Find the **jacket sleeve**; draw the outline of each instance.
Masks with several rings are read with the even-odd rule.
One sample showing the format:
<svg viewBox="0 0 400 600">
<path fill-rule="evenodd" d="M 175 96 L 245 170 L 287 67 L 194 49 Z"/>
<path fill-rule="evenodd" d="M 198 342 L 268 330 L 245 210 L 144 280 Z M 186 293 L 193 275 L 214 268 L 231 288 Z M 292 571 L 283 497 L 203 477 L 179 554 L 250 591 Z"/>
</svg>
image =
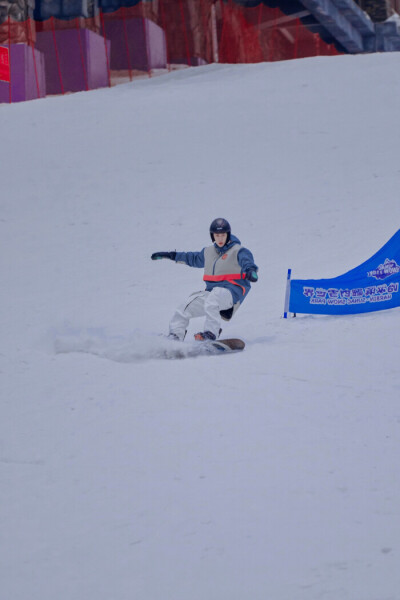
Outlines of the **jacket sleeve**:
<svg viewBox="0 0 400 600">
<path fill-rule="evenodd" d="M 239 251 L 237 256 L 238 260 L 243 272 L 250 268 L 258 272 L 258 268 L 254 261 L 254 259 L 252 253 L 246 248 L 242 247 Z"/>
<path fill-rule="evenodd" d="M 175 260 L 177 263 L 185 264 L 191 267 L 203 268 L 205 263 L 204 256 L 204 248 L 199 252 L 177 252 Z"/>
</svg>

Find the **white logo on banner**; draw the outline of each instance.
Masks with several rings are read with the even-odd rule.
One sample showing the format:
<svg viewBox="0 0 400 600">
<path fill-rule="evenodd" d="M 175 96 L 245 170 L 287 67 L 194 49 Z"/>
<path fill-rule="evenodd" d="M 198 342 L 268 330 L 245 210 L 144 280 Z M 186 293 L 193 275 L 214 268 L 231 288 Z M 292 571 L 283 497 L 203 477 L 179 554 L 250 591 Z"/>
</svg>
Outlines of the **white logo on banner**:
<svg viewBox="0 0 400 600">
<path fill-rule="evenodd" d="M 384 263 L 382 264 L 376 269 L 368 272 L 368 277 L 373 277 L 380 280 L 384 279 L 400 272 L 400 267 L 395 260 L 386 259 Z"/>
</svg>

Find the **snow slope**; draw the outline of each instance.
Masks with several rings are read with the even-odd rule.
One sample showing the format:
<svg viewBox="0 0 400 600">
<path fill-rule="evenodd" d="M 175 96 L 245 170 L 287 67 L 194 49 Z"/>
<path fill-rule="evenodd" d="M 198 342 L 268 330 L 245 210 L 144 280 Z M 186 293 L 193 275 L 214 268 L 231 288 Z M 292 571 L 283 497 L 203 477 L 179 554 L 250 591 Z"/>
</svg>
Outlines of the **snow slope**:
<svg viewBox="0 0 400 600">
<path fill-rule="evenodd" d="M 342 318 L 304 316 L 282 321 L 286 268 L 291 265 L 294 277 L 335 277 L 367 259 L 399 229 L 399 54 L 319 58 L 270 64 L 202 67 L 106 90 L 1 107 L 0 263 L 1 267 L 0 583 L 1 599 L 12 600 L 400 600 L 400 437 L 399 310 Z M 163 360 L 157 356 L 167 343 L 156 335 L 165 331 L 174 306 L 202 285 L 202 272 L 166 261 L 152 262 L 149 255 L 156 250 L 199 250 L 209 242 L 208 225 L 217 215 L 228 218 L 236 235 L 253 251 L 261 278 L 224 334 L 246 339 L 246 352 L 230 356 Z M 201 321 L 191 326 L 190 335 L 201 327 Z"/>
</svg>

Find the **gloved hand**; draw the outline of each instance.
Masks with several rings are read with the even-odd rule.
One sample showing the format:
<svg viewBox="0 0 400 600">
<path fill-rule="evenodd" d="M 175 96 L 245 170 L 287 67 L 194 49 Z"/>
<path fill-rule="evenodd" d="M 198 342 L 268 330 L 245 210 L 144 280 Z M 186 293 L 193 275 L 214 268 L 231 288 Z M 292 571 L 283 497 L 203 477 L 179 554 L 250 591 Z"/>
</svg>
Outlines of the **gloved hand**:
<svg viewBox="0 0 400 600">
<path fill-rule="evenodd" d="M 251 282 L 257 282 L 258 280 L 258 276 L 257 271 L 253 268 L 248 268 L 245 272 L 245 279 L 249 280 Z"/>
<path fill-rule="evenodd" d="M 175 260 L 176 256 L 176 251 L 173 251 L 169 252 L 158 252 L 154 253 L 151 255 L 151 259 L 154 260 L 166 259 Z"/>
</svg>

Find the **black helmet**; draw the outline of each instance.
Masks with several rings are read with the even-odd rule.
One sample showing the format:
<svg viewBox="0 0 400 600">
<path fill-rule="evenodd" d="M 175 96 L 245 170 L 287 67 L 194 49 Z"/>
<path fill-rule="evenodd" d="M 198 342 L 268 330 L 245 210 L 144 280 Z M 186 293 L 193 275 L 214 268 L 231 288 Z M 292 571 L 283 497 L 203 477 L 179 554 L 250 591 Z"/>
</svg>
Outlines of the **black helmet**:
<svg viewBox="0 0 400 600">
<path fill-rule="evenodd" d="M 214 234 L 217 233 L 227 233 L 227 243 L 230 239 L 231 229 L 229 222 L 226 219 L 222 218 L 217 218 L 211 223 L 210 228 L 210 236 L 212 241 L 214 241 Z"/>
</svg>

